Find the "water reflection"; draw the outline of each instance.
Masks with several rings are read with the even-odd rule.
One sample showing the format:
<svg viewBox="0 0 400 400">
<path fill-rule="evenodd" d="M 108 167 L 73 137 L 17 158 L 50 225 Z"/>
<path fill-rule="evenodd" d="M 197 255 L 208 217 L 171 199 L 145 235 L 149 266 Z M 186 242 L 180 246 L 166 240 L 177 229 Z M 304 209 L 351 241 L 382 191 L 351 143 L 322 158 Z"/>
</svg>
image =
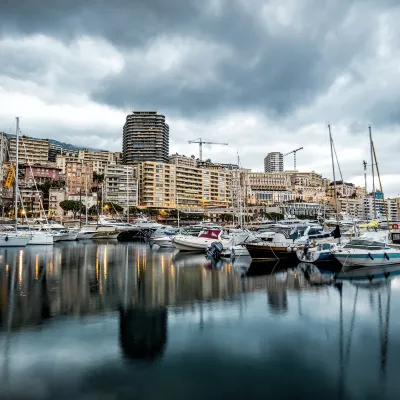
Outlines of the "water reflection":
<svg viewBox="0 0 400 400">
<path fill-rule="evenodd" d="M 309 265 L 287 266 L 278 265 L 266 268 L 259 262 L 257 274 L 246 276 L 250 260 L 242 258 L 216 269 L 201 255 L 176 253 L 172 250 L 154 251 L 145 244 L 97 243 L 64 243 L 50 248 L 31 247 L 22 250 L 0 249 L 0 346 L 5 349 L 0 364 L 0 391 L 16 396 L 46 388 L 39 398 L 96 398 L 106 393 L 113 398 L 178 398 L 204 398 L 212 393 L 221 398 L 238 397 L 265 398 L 267 393 L 273 398 L 389 398 L 397 398 L 399 388 L 397 358 L 400 354 L 400 323 L 394 318 L 400 307 L 400 278 L 365 281 L 337 281 Z M 19 384 L 32 380 L 41 384 L 31 387 Z M 206 379 L 203 372 L 213 370 L 213 380 Z"/>
</svg>

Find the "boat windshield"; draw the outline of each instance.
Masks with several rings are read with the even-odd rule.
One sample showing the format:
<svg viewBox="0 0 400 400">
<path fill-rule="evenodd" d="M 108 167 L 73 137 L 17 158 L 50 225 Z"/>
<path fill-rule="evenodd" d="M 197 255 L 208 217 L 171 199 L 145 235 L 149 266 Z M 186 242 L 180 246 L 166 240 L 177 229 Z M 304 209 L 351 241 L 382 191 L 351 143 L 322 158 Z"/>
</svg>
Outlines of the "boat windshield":
<svg viewBox="0 0 400 400">
<path fill-rule="evenodd" d="M 345 245 L 344 248 L 353 248 L 364 249 L 377 250 L 386 247 L 385 243 L 371 240 L 367 240 L 355 239 Z"/>
</svg>

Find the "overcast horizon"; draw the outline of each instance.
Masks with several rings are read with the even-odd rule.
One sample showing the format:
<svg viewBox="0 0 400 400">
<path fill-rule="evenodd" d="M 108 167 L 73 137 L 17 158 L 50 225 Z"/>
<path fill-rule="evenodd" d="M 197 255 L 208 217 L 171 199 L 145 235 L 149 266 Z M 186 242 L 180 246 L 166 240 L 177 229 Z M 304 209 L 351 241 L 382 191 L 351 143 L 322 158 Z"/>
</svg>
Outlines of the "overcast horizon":
<svg viewBox="0 0 400 400">
<path fill-rule="evenodd" d="M 304 146 L 297 154 L 297 170 L 315 171 L 332 180 L 330 152 L 327 123 L 331 124 L 333 137 L 345 181 L 363 185 L 363 159 L 370 165 L 368 128 L 371 124 L 385 194 L 390 197 L 400 196 L 397 153 L 400 148 L 399 74 L 400 56 L 400 3 L 394 0 L 339 0 L 335 2 L 312 0 L 202 0 L 153 0 L 79 1 L 21 0 L 2 4 L 0 18 L 0 131 L 14 133 L 15 116 L 21 117 L 21 132 L 28 136 L 53 139 L 79 146 L 115 151 L 122 151 L 122 130 L 126 116 L 133 110 L 155 110 L 164 115 L 170 128 L 170 152 L 198 156 L 198 145 L 187 143 L 191 139 L 201 138 L 230 144 L 203 149 L 203 159 L 210 158 L 215 162 L 236 163 L 238 152 L 243 167 L 262 172 L 264 156 L 271 151 L 288 152 Z M 293 169 L 293 154 L 285 157 L 285 169 Z"/>
</svg>

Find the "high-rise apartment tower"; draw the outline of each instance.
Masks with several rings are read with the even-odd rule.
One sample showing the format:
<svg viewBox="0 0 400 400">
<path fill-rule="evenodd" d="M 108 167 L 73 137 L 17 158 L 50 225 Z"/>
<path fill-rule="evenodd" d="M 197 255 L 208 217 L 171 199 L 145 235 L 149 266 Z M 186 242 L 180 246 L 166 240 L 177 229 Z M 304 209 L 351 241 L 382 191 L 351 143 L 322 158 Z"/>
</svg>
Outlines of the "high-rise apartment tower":
<svg viewBox="0 0 400 400">
<path fill-rule="evenodd" d="M 165 116 L 159 114 L 155 111 L 133 111 L 132 114 L 128 115 L 123 130 L 123 164 L 135 164 L 146 161 L 161 162 L 168 163 L 169 157 L 169 127 L 165 122 Z"/>
<path fill-rule="evenodd" d="M 279 152 L 270 152 L 272 153 L 268 153 L 264 160 L 264 171 L 267 172 L 283 172 L 284 168 L 283 161 L 283 154 Z"/>
</svg>

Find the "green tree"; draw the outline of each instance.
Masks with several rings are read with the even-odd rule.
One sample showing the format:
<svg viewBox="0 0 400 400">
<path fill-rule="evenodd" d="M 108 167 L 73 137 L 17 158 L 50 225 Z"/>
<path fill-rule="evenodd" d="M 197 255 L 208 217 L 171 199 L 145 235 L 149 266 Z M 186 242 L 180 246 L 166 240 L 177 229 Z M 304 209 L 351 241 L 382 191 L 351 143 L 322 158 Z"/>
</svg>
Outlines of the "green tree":
<svg viewBox="0 0 400 400">
<path fill-rule="evenodd" d="M 104 208 L 108 210 L 108 212 L 112 214 L 113 215 L 118 213 L 122 213 L 124 208 L 116 203 L 112 202 L 107 202 L 105 203 L 104 204 Z"/>
<path fill-rule="evenodd" d="M 61 202 L 60 203 L 60 207 L 62 208 L 64 212 L 71 212 L 73 213 L 73 217 L 76 218 L 76 216 L 79 212 L 84 213 L 85 213 L 86 208 L 83 204 L 82 202 L 75 200 L 66 200 Z"/>
<path fill-rule="evenodd" d="M 129 209 L 129 213 L 132 215 L 141 213 L 142 210 L 135 206 L 130 206 Z"/>
<path fill-rule="evenodd" d="M 104 174 L 98 174 L 98 173 L 94 171 L 93 174 L 93 181 L 97 183 L 102 183 L 104 180 Z"/>
<path fill-rule="evenodd" d="M 88 214 L 91 215 L 97 215 L 98 213 L 98 209 L 96 205 L 91 206 L 88 210 Z"/>
</svg>

